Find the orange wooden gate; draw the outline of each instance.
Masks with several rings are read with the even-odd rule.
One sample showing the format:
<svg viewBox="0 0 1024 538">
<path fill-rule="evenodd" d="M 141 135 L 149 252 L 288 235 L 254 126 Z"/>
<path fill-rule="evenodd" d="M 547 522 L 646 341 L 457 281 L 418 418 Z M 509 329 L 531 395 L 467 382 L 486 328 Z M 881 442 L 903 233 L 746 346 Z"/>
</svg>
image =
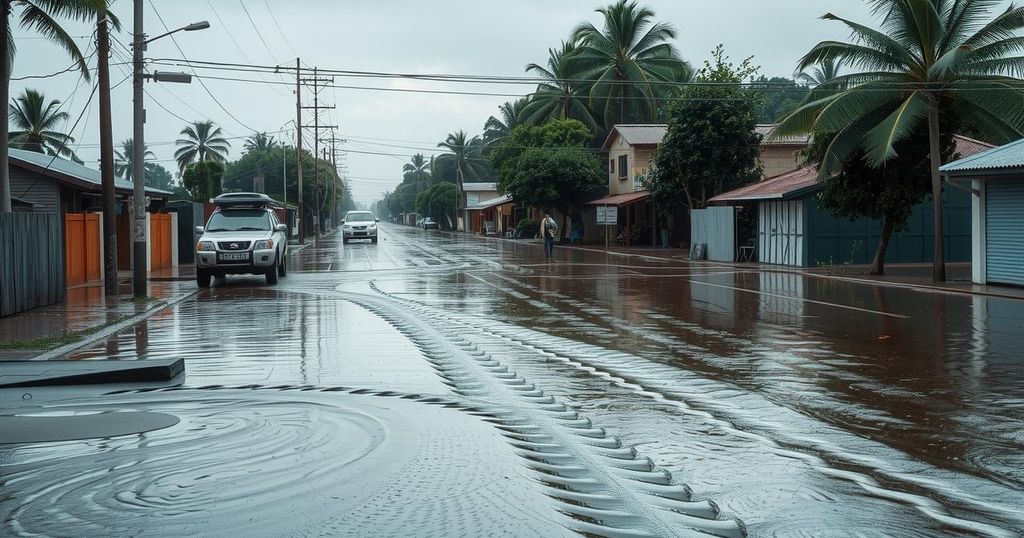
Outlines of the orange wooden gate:
<svg viewBox="0 0 1024 538">
<path fill-rule="evenodd" d="M 158 214 L 154 213 L 150 215 L 151 219 L 150 223 L 151 239 L 151 270 L 163 269 L 171 266 L 171 214 Z"/>
<path fill-rule="evenodd" d="M 102 276 L 101 269 L 99 232 L 100 228 L 100 215 L 95 213 L 66 213 L 65 218 L 65 245 L 66 279 L 69 286 L 100 280 Z"/>
</svg>

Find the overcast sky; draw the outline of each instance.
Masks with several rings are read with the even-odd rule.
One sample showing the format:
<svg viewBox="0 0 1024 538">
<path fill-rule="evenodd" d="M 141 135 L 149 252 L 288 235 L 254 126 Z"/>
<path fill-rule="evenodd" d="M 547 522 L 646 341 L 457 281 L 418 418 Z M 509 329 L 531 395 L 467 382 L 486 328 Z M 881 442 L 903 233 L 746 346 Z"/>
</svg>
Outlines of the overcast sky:
<svg viewBox="0 0 1024 538">
<path fill-rule="evenodd" d="M 429 3 L 416 0 L 356 1 L 344 0 L 160 0 L 146 1 L 147 34 L 164 33 L 157 12 L 171 29 L 207 19 L 213 27 L 204 31 L 176 34 L 176 40 L 188 59 L 273 65 L 294 63 L 299 56 L 305 65 L 333 69 L 519 76 L 529 62 L 544 63 L 548 48 L 558 45 L 583 20 L 600 25 L 600 15 L 593 10 L 603 4 L 593 0 L 442 1 Z M 339 125 L 339 136 L 345 139 L 347 177 L 357 202 L 367 204 L 400 182 L 402 166 L 414 152 L 431 153 L 447 133 L 462 129 L 478 135 L 487 117 L 497 113 L 497 106 L 514 97 L 437 95 L 333 88 L 320 94 L 324 102 L 338 107 L 322 113 L 322 122 Z M 641 3 L 655 11 L 658 20 L 672 23 L 679 34 L 675 44 L 683 57 L 698 66 L 720 42 L 735 61 L 752 54 L 765 75 L 791 75 L 798 58 L 821 39 L 843 39 L 847 35 L 838 24 L 817 20 L 827 10 L 862 21 L 870 20 L 864 3 L 848 0 L 651 0 Z M 221 105 L 199 84 L 148 84 L 146 143 L 165 167 L 175 172 L 173 143 L 186 120 L 212 119 L 233 139 L 232 159 L 241 154 L 243 138 L 252 132 L 288 130 L 296 112 L 293 87 L 206 79 L 205 84 Z M 81 145 L 77 152 L 87 163 L 96 167 L 99 140 L 95 99 L 86 111 L 91 86 L 72 72 L 51 79 L 12 81 L 12 97 L 27 87 L 42 90 L 48 98 L 64 101 L 72 122 L 86 110 L 73 134 Z M 69 66 L 67 57 L 50 43 L 20 29 L 15 32 L 18 49 L 12 77 L 53 73 Z M 516 95 L 529 93 L 528 87 L 513 85 L 475 85 L 336 78 L 337 85 L 475 91 Z M 115 144 L 131 136 L 131 84 L 129 80 L 113 89 Z M 113 7 L 125 27 L 116 37 L 126 45 L 131 41 L 132 2 L 116 0 Z M 146 58 L 177 58 L 182 55 L 168 37 L 150 45 Z M 83 49 L 90 46 L 91 27 L 81 23 L 67 25 Z M 115 85 L 128 75 L 127 66 L 113 65 L 112 80 Z M 294 83 L 294 76 L 267 76 L 266 81 Z M 116 55 L 112 64 L 125 61 Z"/>
</svg>

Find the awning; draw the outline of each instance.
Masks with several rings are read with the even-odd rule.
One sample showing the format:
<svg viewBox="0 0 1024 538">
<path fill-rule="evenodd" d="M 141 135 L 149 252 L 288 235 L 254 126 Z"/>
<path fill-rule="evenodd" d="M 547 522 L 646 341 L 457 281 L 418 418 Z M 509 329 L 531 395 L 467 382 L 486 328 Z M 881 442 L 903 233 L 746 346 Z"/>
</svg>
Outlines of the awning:
<svg viewBox="0 0 1024 538">
<path fill-rule="evenodd" d="M 504 195 L 499 197 L 488 200 L 482 201 L 472 206 L 468 206 L 465 210 L 469 211 L 484 210 L 504 204 L 513 202 L 512 196 Z"/>
<path fill-rule="evenodd" d="M 631 193 L 614 195 L 587 202 L 587 205 L 604 206 L 623 206 L 638 203 L 644 201 L 650 197 L 649 191 L 639 191 Z"/>
</svg>

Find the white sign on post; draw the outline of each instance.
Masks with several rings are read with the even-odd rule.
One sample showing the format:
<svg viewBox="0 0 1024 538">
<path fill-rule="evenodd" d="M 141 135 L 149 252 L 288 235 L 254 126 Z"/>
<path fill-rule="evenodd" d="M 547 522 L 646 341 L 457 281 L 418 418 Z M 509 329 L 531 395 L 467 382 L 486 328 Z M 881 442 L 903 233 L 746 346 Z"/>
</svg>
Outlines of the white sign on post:
<svg viewBox="0 0 1024 538">
<path fill-rule="evenodd" d="M 613 206 L 612 207 L 606 206 L 597 207 L 596 219 L 598 225 L 617 225 L 618 208 Z"/>
</svg>

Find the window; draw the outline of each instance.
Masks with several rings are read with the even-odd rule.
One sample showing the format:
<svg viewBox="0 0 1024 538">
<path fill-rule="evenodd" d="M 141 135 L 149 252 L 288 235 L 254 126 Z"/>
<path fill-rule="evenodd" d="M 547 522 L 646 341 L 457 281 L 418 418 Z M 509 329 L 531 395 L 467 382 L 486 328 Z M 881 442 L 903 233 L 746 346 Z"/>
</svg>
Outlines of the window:
<svg viewBox="0 0 1024 538">
<path fill-rule="evenodd" d="M 618 178 L 621 180 L 625 180 L 628 176 L 627 172 L 628 168 L 628 163 L 626 154 L 618 157 Z"/>
<path fill-rule="evenodd" d="M 615 174 L 615 159 L 609 159 L 609 170 L 611 174 Z"/>
<path fill-rule="evenodd" d="M 213 232 L 226 231 L 230 232 L 239 231 L 265 231 L 271 229 L 271 221 L 268 211 L 261 209 L 231 209 L 213 213 L 208 223 L 206 231 Z"/>
</svg>

